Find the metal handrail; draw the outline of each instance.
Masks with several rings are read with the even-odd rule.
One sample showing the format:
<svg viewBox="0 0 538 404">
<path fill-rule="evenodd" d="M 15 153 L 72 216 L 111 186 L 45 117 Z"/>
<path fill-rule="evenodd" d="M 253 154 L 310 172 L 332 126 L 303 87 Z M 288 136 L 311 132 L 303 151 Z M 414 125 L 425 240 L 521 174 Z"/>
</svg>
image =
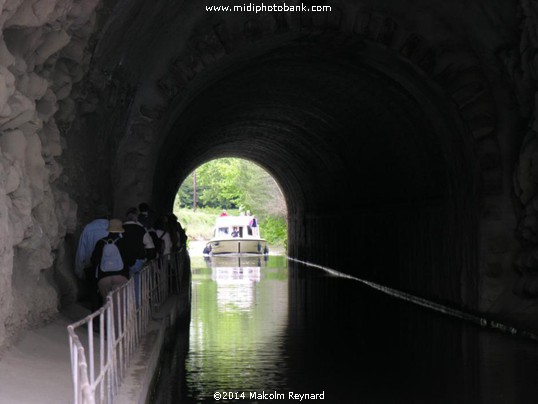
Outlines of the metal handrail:
<svg viewBox="0 0 538 404">
<path fill-rule="evenodd" d="M 131 360 L 150 323 L 153 312 L 161 306 L 172 292 L 179 292 L 180 281 L 186 252 L 183 248 L 180 252 L 155 259 L 147 262 L 137 275 L 139 279 L 139 303 L 137 308 L 135 295 L 136 294 L 134 276 L 128 282 L 109 293 L 102 307 L 84 318 L 68 326 L 74 396 L 73 404 L 110 404 L 114 402 Z M 94 338 L 94 331 L 99 332 L 97 344 Z M 81 327 L 86 327 L 86 332 L 80 332 Z M 93 330 L 97 323 L 98 330 Z"/>
</svg>

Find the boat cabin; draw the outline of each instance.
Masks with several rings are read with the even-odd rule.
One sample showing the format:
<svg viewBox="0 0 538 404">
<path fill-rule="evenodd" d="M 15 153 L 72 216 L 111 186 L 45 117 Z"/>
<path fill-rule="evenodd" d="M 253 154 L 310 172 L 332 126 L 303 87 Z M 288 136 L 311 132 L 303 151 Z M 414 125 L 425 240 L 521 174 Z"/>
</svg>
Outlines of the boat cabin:
<svg viewBox="0 0 538 404">
<path fill-rule="evenodd" d="M 214 238 L 259 238 L 259 229 L 257 219 L 253 216 L 223 216 L 217 218 L 214 231 Z"/>
</svg>

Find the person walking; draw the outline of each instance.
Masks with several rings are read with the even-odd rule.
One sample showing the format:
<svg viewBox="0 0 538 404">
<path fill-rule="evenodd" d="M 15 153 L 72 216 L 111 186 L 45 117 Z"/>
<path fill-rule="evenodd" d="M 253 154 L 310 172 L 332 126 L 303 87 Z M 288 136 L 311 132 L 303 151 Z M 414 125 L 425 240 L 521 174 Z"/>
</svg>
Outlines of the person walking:
<svg viewBox="0 0 538 404">
<path fill-rule="evenodd" d="M 105 301 L 110 293 L 128 282 L 129 278 L 129 268 L 126 263 L 126 246 L 125 241 L 122 236 L 124 230 L 121 219 L 114 218 L 109 220 L 108 234 L 96 243 L 91 259 L 92 264 L 97 270 L 98 287 L 101 295 Z M 120 317 L 124 311 L 124 306 L 127 302 L 125 288 L 113 297 L 115 336 L 120 335 L 122 331 L 121 328 L 125 323 Z M 100 330 L 99 323 L 93 326 L 101 332 L 108 332 L 111 330 Z"/>
<path fill-rule="evenodd" d="M 182 248 L 186 248 L 187 240 L 187 236 L 185 231 L 178 219 L 178 217 L 173 213 L 169 213 L 167 223 L 167 231 L 169 232 L 171 241 L 171 253 L 179 252 Z"/>
<path fill-rule="evenodd" d="M 113 219 L 109 220 L 108 232 L 106 236 L 102 238 L 97 242 L 91 258 L 92 265 L 97 269 L 98 286 L 102 297 L 105 299 L 110 292 L 127 282 L 129 278 L 129 268 L 126 262 L 126 243 L 122 235 L 125 232 L 120 219 Z M 109 252 L 109 245 L 116 247 Z"/>
<path fill-rule="evenodd" d="M 158 218 L 155 223 L 153 230 L 155 233 L 156 238 L 153 239 L 157 252 L 157 256 L 167 256 L 171 253 L 172 247 L 172 242 L 170 234 L 168 230 L 168 215 L 163 215 Z"/>
<path fill-rule="evenodd" d="M 135 286 L 135 294 L 137 306 L 139 306 L 140 294 L 140 285 L 139 274 L 145 261 L 154 258 L 156 254 L 155 247 L 152 239 L 146 228 L 138 221 L 138 217 L 139 213 L 137 207 L 130 207 L 126 213 L 126 219 L 123 223 L 124 232 L 123 237 L 125 241 L 126 255 L 126 262 L 129 267 L 131 277 L 133 277 Z"/>
<path fill-rule="evenodd" d="M 153 211 L 150 207 L 148 203 L 144 202 L 143 202 L 138 205 L 138 212 L 137 221 L 142 224 L 142 225 L 148 229 L 153 223 L 155 220 L 155 215 Z"/>
<path fill-rule="evenodd" d="M 168 213 L 167 218 L 166 229 L 170 235 L 171 245 L 171 253 L 170 260 L 174 262 L 174 265 L 172 266 L 175 270 L 171 272 L 171 277 L 174 281 L 173 282 L 176 292 L 178 292 L 179 288 L 183 281 L 186 281 L 185 277 L 188 276 L 188 271 L 184 269 L 190 267 L 190 262 L 188 254 L 181 254 L 182 251 L 186 251 L 187 247 L 187 235 L 184 229 L 180 223 L 177 216 L 173 213 Z"/>
<path fill-rule="evenodd" d="M 75 258 L 75 273 L 78 278 L 83 281 L 88 298 L 89 304 L 89 308 L 92 312 L 96 310 L 101 306 L 102 298 L 99 292 L 97 282 L 97 276 L 96 267 L 92 264 L 91 259 L 96 243 L 102 238 L 108 235 L 109 217 L 109 209 L 104 205 L 99 205 L 95 211 L 94 219 L 87 224 L 82 231 L 78 243 Z"/>
</svg>

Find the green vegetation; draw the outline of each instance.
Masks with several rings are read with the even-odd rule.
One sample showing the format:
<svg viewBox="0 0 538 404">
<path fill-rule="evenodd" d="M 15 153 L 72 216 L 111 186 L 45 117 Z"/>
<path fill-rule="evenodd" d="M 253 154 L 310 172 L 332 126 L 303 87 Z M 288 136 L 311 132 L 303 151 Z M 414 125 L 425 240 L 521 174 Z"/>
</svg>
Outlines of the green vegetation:
<svg viewBox="0 0 538 404">
<path fill-rule="evenodd" d="M 187 234 L 189 239 L 194 240 L 209 240 L 213 235 L 213 230 L 215 222 L 215 218 L 221 213 L 221 210 L 210 208 L 197 209 L 195 212 L 191 209 L 181 208 L 174 211 Z M 287 229 L 285 219 L 267 215 L 260 221 L 260 226 L 262 230 L 262 237 L 266 239 L 270 245 L 285 246 L 287 237 L 286 230 Z M 238 215 L 240 211 L 234 210 L 229 210 L 228 213 L 232 215 Z"/>
<path fill-rule="evenodd" d="M 265 238 L 270 245 L 277 245 L 286 247 L 287 235 L 287 225 L 285 219 L 283 218 L 271 216 L 270 215 L 264 217 L 260 222 L 260 226 L 262 233 L 263 238 Z"/>
<path fill-rule="evenodd" d="M 209 240 L 212 236 L 213 230 L 215 223 L 215 218 L 219 215 L 221 211 L 213 208 L 204 208 L 195 210 L 184 208 L 176 209 L 173 213 L 175 213 L 187 234 L 189 239 L 198 240 Z"/>
<path fill-rule="evenodd" d="M 186 231 L 189 239 L 198 240 L 207 240 L 211 238 L 215 219 L 223 209 L 227 209 L 229 215 L 237 215 L 249 211 L 258 218 L 263 236 L 270 245 L 286 246 L 287 226 L 286 221 L 287 215 L 285 202 L 282 194 L 278 186 L 272 177 L 260 167 L 250 161 L 234 158 L 224 158 L 210 161 L 199 167 L 187 177 L 181 186 L 177 194 L 175 204 L 175 212 Z"/>
</svg>

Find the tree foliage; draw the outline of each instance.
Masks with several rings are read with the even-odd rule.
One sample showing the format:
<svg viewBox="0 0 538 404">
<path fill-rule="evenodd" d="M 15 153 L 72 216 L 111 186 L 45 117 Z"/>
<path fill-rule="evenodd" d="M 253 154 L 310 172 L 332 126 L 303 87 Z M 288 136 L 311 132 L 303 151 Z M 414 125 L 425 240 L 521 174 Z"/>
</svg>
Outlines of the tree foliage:
<svg viewBox="0 0 538 404">
<path fill-rule="evenodd" d="M 267 172 L 257 165 L 247 160 L 235 158 L 223 158 L 209 161 L 196 169 L 183 183 L 178 191 L 177 200 L 180 207 L 193 207 L 195 203 L 197 207 L 236 209 L 243 211 L 249 210 L 259 216 L 270 215 L 285 218 L 286 214 L 285 203 L 283 196 L 275 181 Z"/>
</svg>

